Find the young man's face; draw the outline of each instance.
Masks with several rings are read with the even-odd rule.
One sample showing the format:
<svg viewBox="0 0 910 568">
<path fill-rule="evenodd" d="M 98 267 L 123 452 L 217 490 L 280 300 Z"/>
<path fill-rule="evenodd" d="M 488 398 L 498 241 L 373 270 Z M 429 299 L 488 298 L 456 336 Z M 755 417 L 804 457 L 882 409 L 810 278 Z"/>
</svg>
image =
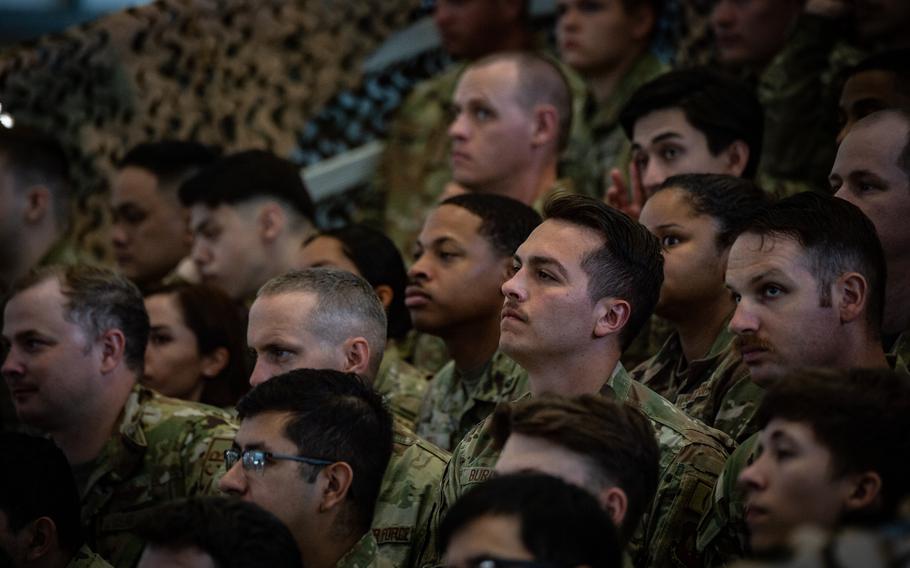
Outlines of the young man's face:
<svg viewBox="0 0 910 568">
<path fill-rule="evenodd" d="M 842 142 L 854 124 L 863 118 L 877 111 L 896 108 L 910 108 L 910 97 L 902 93 L 898 87 L 896 75 L 888 71 L 880 70 L 868 70 L 856 74 L 847 79 L 842 90 L 838 106 L 841 129 L 837 137 L 838 145 Z"/>
<path fill-rule="evenodd" d="M 567 64 L 583 74 L 591 74 L 613 69 L 628 56 L 634 44 L 642 39 L 634 36 L 637 19 L 628 13 L 620 0 L 558 0 L 556 32 L 560 58 Z"/>
<path fill-rule="evenodd" d="M 828 529 L 837 524 L 845 509 L 845 502 L 853 489 L 846 479 L 835 478 L 831 451 L 817 440 L 811 427 L 806 423 L 774 418 L 760 434 L 760 453 L 758 458 L 740 474 L 739 482 L 746 494 L 746 521 L 750 528 L 751 547 L 758 552 L 785 545 L 790 534 L 801 525 L 817 525 Z"/>
<path fill-rule="evenodd" d="M 730 251 L 726 275 L 726 283 L 738 305 L 728 327 L 737 335 L 737 342 L 752 378 L 758 384 L 764 386 L 790 368 L 808 366 L 829 367 L 839 359 L 841 325 L 837 310 L 822 305 L 818 282 L 811 270 L 807 253 L 797 242 L 791 239 L 745 233 L 736 239 Z"/>
<path fill-rule="evenodd" d="M 641 117 L 634 125 L 632 145 L 632 158 L 638 166 L 644 189 L 649 197 L 670 176 L 689 173 L 722 174 L 740 176 L 746 164 L 735 164 L 730 161 L 729 150 L 724 150 L 716 155 L 711 154 L 705 134 L 692 126 L 681 109 L 672 108 L 654 111 Z"/>
<path fill-rule="evenodd" d="M 500 346 L 503 351 L 520 363 L 530 360 L 544 360 L 557 355 L 561 357 L 586 346 L 592 339 L 596 322 L 595 305 L 588 292 L 589 277 L 582 266 L 583 260 L 592 252 L 603 245 L 603 239 L 592 230 L 559 220 L 547 220 L 537 227 L 516 252 L 513 267 L 515 274 L 501 286 L 505 300 L 502 312 Z"/>
<path fill-rule="evenodd" d="M 235 206 L 222 204 L 213 209 L 204 204 L 198 203 L 191 207 L 191 226 L 194 237 L 192 257 L 198 268 L 204 282 L 222 288 L 233 300 L 242 301 L 252 296 L 263 282 L 263 264 L 267 253 L 260 237 L 255 208 L 248 203 Z"/>
<path fill-rule="evenodd" d="M 907 221 L 910 217 L 910 179 L 907 172 L 899 165 L 900 156 L 907 144 L 908 126 L 895 115 L 886 115 L 870 123 L 862 122 L 852 129 L 840 145 L 829 179 L 832 190 L 836 191 L 836 196 L 849 201 L 861 209 L 876 227 L 890 269 L 910 256 L 910 233 L 907 229 Z M 888 276 L 906 276 L 896 274 Z"/>
<path fill-rule="evenodd" d="M 516 516 L 484 515 L 468 523 L 452 536 L 444 555 L 443 565 L 452 568 L 477 568 L 479 558 L 494 558 L 500 560 L 523 561 L 535 561 L 534 556 L 527 549 L 522 541 L 520 520 Z"/>
<path fill-rule="evenodd" d="M 19 418 L 24 423 L 44 431 L 49 431 L 68 426 L 71 418 L 94 407 L 103 387 L 101 376 L 102 347 L 78 325 L 67 320 L 64 314 L 65 299 L 56 278 L 50 278 L 14 296 L 6 305 L 4 315 L 3 338 L 10 348 L 2 370 Z"/>
<path fill-rule="evenodd" d="M 792 33 L 793 27 L 804 3 L 800 0 L 718 0 L 713 9 L 711 16 L 711 25 L 716 37 L 716 41 L 720 57 L 725 63 L 766 65 L 783 48 Z"/>
<path fill-rule="evenodd" d="M 129 166 L 117 172 L 112 181 L 111 190 L 111 205 L 113 218 L 111 237 L 118 266 L 125 276 L 141 284 L 149 283 L 164 278 L 190 251 L 192 240 L 188 225 L 188 215 L 176 196 L 176 189 L 165 190 L 159 187 L 157 176 L 142 168 Z"/>
<path fill-rule="evenodd" d="M 533 114 L 522 106 L 517 97 L 518 69 L 515 63 L 501 61 L 478 67 L 469 68 L 461 77 L 453 97 L 454 117 L 448 131 L 451 142 L 450 160 L 453 179 L 466 188 L 481 191 L 491 191 L 527 167 L 531 159 L 535 126 Z"/>
<path fill-rule="evenodd" d="M 315 309 L 318 297 L 314 294 L 303 292 L 291 292 L 258 297 L 250 307 L 247 339 L 249 347 L 256 355 L 255 366 L 250 378 L 250 385 L 255 386 L 285 372 L 301 368 L 345 370 L 344 346 L 332 344 L 313 330 L 311 315 Z"/>
<path fill-rule="evenodd" d="M 267 459 L 263 471 L 248 471 L 243 468 L 242 460 L 238 460 L 219 481 L 219 489 L 228 494 L 253 503 L 273 514 L 287 526 L 298 541 L 308 537 L 313 521 L 318 514 L 320 480 L 311 483 L 300 469 L 313 467 L 290 460 Z M 241 451 L 250 450 L 262 450 L 276 454 L 299 456 L 302 451 L 285 435 L 285 428 L 290 415 L 285 412 L 265 412 L 242 420 L 234 441 L 234 449 Z"/>
<path fill-rule="evenodd" d="M 338 239 L 328 236 L 317 236 L 302 247 L 299 257 L 298 269 L 327 267 L 335 268 L 349 272 L 358 276 L 362 276 L 354 263 L 344 252 L 342 243 Z"/>
<path fill-rule="evenodd" d="M 415 261 L 409 271 L 410 284 L 406 290 L 405 303 L 409 310 L 415 328 L 421 331 L 444 336 L 462 326 L 498 320 L 502 305 L 501 285 L 507 275 L 511 260 L 496 252 L 486 236 L 480 234 L 481 219 L 466 209 L 453 205 L 440 205 L 429 214 L 415 245 Z"/>
<path fill-rule="evenodd" d="M 716 239 L 720 228 L 718 222 L 710 216 L 696 213 L 685 191 L 669 188 L 658 192 L 645 203 L 639 221 L 660 240 L 664 259 L 664 279 L 655 313 L 672 321 L 684 321 L 703 310 L 712 306 L 727 293 L 724 288 L 724 279 L 726 263 L 726 251 L 719 250 Z"/>
</svg>

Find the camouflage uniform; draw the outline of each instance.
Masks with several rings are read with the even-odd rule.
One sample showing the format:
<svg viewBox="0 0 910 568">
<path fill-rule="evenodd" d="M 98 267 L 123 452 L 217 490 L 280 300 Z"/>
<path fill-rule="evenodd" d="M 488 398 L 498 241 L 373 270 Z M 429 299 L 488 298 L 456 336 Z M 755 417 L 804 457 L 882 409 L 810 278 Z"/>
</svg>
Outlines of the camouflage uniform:
<svg viewBox="0 0 910 568">
<path fill-rule="evenodd" d="M 763 389 L 752 382 L 748 369 L 742 362 L 741 355 L 733 344 L 734 336 L 726 327 L 726 322 L 705 357 L 686 363 L 678 333 L 674 332 L 657 354 L 632 371 L 632 377 L 673 403 L 689 416 L 725 433 L 738 443 L 758 430 L 753 418 L 764 393 Z"/>
<path fill-rule="evenodd" d="M 87 546 L 83 545 L 77 552 L 66 566 L 66 568 L 112 568 L 110 564 L 105 561 L 102 557 L 95 553 Z"/>
<path fill-rule="evenodd" d="M 122 567 L 134 566 L 138 561 L 144 546 L 143 541 L 129 532 L 148 508 L 179 498 L 219 493 L 216 483 L 224 473 L 223 451 L 231 447 L 237 428 L 228 412 L 208 406 L 164 397 L 144 387 L 136 385 L 127 399 L 119 426 L 98 457 L 92 464 L 87 483 L 81 490 L 82 518 L 91 547 L 114 565 Z"/>
<path fill-rule="evenodd" d="M 451 451 L 470 429 L 490 415 L 499 402 L 515 400 L 528 392 L 527 373 L 505 354 L 497 351 L 479 375 L 469 380 L 456 368 L 454 361 L 450 361 L 434 378 L 424 399 L 419 413 L 417 434 L 442 448 Z"/>
<path fill-rule="evenodd" d="M 664 73 L 668 68 L 649 51 L 640 56 L 630 69 L 621 79 L 607 100 L 598 103 L 590 92 L 576 102 L 575 114 L 582 120 L 573 121 L 573 132 L 567 149 L 564 154 L 564 165 L 560 174 L 572 180 L 578 193 L 601 198 L 611 184 L 609 174 L 613 167 L 625 171 L 629 163 L 631 145 L 618 121 L 620 110 L 632 94 L 642 85 Z"/>
<path fill-rule="evenodd" d="M 724 463 L 730 441 L 726 436 L 689 418 L 671 404 L 649 389 L 631 379 L 620 363 L 601 390 L 601 394 L 636 408 L 649 418 L 656 432 L 661 453 L 658 487 L 655 499 L 628 545 L 634 566 L 641 568 L 658 568 L 666 566 L 701 566 L 701 560 L 695 550 L 694 529 L 703 512 L 710 504 L 711 488 Z M 435 532 L 449 507 L 471 486 L 490 478 L 499 454 L 494 448 L 490 428 L 491 420 L 487 420 L 473 428 L 456 448 L 445 474 L 434 509 L 431 528 L 423 547 L 422 566 L 434 563 L 438 554 Z"/>
<path fill-rule="evenodd" d="M 380 555 L 377 544 L 372 532 L 368 531 L 336 564 L 336 568 L 392 568 L 396 565 L 386 558 Z"/>
<path fill-rule="evenodd" d="M 910 375 L 910 331 L 905 331 L 899 335 L 887 353 L 891 366 L 895 369 Z"/>
<path fill-rule="evenodd" d="M 414 543 L 420 542 L 418 535 L 428 522 L 431 506 L 449 458 L 448 453 L 419 438 L 415 433 L 396 419 L 393 426 L 393 450 L 389 464 L 384 475 L 372 523 L 372 533 L 379 547 L 379 553 L 396 567 L 409 567 L 414 565 Z"/>
<path fill-rule="evenodd" d="M 827 178 L 836 152 L 837 117 L 835 112 L 838 93 L 834 94 L 834 86 L 838 73 L 846 67 L 859 61 L 859 52 L 837 41 L 842 37 L 838 21 L 803 13 L 792 36 L 785 46 L 757 78 L 757 96 L 765 111 L 763 147 L 757 181 L 771 195 L 782 197 L 810 189 L 821 190 L 828 187 Z"/>
<path fill-rule="evenodd" d="M 424 394 L 427 390 L 429 374 L 421 371 L 404 361 L 395 342 L 390 341 L 387 346 L 377 375 L 373 384 L 374 388 L 385 400 L 391 412 L 410 428 L 413 429 Z"/>
</svg>

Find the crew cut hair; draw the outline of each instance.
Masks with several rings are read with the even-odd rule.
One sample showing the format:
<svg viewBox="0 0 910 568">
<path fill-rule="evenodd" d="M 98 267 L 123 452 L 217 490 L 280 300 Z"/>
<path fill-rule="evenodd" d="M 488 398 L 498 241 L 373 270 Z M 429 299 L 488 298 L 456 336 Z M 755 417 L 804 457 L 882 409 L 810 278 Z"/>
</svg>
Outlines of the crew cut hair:
<svg viewBox="0 0 910 568">
<path fill-rule="evenodd" d="M 179 189 L 179 184 L 184 181 L 202 168 L 211 164 L 220 156 L 218 149 L 195 142 L 178 140 L 161 140 L 163 141 L 141 143 L 128 151 L 118 164 L 118 168 L 135 167 L 146 170 L 151 173 L 157 178 L 159 188 L 164 187 Z"/>
<path fill-rule="evenodd" d="M 544 219 L 561 221 L 594 231 L 603 239 L 603 245 L 590 253 L 582 262 L 582 267 L 589 277 L 588 293 L 593 303 L 607 297 L 615 297 L 628 301 L 631 307 L 628 321 L 619 334 L 620 345 L 625 350 L 651 316 L 658 301 L 663 280 L 663 257 L 658 239 L 643 226 L 619 211 L 594 198 L 572 194 L 556 195 L 545 204 Z"/>
<path fill-rule="evenodd" d="M 627 543 L 653 499 L 657 489 L 660 453 L 654 429 L 648 419 L 636 409 L 598 395 L 584 395 L 568 398 L 552 394 L 545 395 L 511 403 L 502 403 L 495 409 L 491 423 L 494 445 L 501 450 L 512 433 L 540 439 L 578 454 L 589 463 L 589 472 L 594 476 L 588 480 L 594 490 L 618 486 L 628 495 L 628 510 L 620 532 Z"/>
<path fill-rule="evenodd" d="M 69 224 L 70 208 L 69 203 L 73 188 L 68 159 L 61 143 L 54 137 L 33 127 L 18 124 L 12 128 L 0 128 L 0 167 L 11 173 L 16 188 L 20 191 L 32 186 L 43 186 L 48 189 L 53 199 L 53 213 L 56 224 L 64 230 Z"/>
<path fill-rule="evenodd" d="M 466 193 L 445 199 L 439 206 L 450 205 L 467 210 L 481 220 L 479 232 L 487 240 L 498 255 L 504 258 L 511 258 L 518 248 L 541 222 L 541 217 L 534 209 L 517 200 L 500 195 L 477 193 Z"/>
<path fill-rule="evenodd" d="M 874 225 L 856 206 L 845 200 L 814 192 L 803 192 L 778 201 L 761 210 L 742 232 L 772 239 L 788 239 L 795 242 L 805 251 L 809 269 L 817 281 L 820 306 L 829 308 L 832 303 L 832 288 L 839 277 L 848 272 L 856 272 L 864 277 L 868 285 L 868 297 L 865 316 L 871 337 L 880 339 L 885 297 L 886 265 L 883 250 Z"/>
<path fill-rule="evenodd" d="M 370 378 L 374 378 L 379 369 L 385 348 L 387 333 L 387 317 L 383 306 L 373 287 L 363 278 L 346 271 L 325 267 L 291 271 L 267 281 L 258 291 L 257 298 L 293 293 L 307 293 L 315 295 L 317 300 L 306 325 L 309 331 L 329 345 L 340 345 L 351 337 L 363 336 L 370 345 Z"/>
<path fill-rule="evenodd" d="M 340 529 L 350 528 L 351 534 L 359 535 L 369 530 L 381 484 L 392 450 L 392 418 L 381 397 L 359 376 L 332 370 L 298 369 L 275 377 L 255 387 L 240 400 L 237 406 L 239 418 L 245 420 L 267 412 L 280 412 L 290 414 L 283 434 L 295 444 L 300 454 L 317 459 L 347 463 L 353 471 L 353 478 L 347 497 L 350 505 L 347 513 L 340 518 Z M 315 482 L 318 467 L 300 463 L 302 477 L 309 483 Z"/>
</svg>

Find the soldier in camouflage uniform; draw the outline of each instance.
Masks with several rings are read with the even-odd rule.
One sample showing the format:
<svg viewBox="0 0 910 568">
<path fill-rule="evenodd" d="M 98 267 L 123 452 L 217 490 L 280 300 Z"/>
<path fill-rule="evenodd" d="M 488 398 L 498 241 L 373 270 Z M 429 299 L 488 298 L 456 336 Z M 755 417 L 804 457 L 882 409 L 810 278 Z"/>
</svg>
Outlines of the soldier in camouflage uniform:
<svg viewBox="0 0 910 568">
<path fill-rule="evenodd" d="M 216 481 L 223 471 L 218 455 L 228 446 L 236 428 L 229 414 L 216 408 L 165 398 L 135 384 L 142 369 L 149 324 L 140 293 L 133 284 L 107 270 L 77 265 L 72 267 L 53 266 L 34 272 L 19 282 L 5 310 L 4 337 L 11 346 L 3 371 L 21 421 L 50 435 L 61 448 L 73 468 L 82 503 L 82 520 L 91 547 L 117 566 L 135 566 L 144 544 L 129 532 L 144 509 L 175 498 L 216 492 Z"/>
<path fill-rule="evenodd" d="M 910 276 L 910 242 L 906 228 L 906 221 L 910 215 L 910 173 L 903 158 L 907 151 L 907 139 L 910 132 L 910 115 L 905 111 L 892 110 L 876 112 L 860 120 L 846 133 L 839 147 L 829 180 L 836 196 L 845 199 L 860 208 L 875 226 L 884 251 L 887 268 L 884 314 L 882 325 L 883 341 L 896 369 L 906 369 L 910 359 L 910 300 L 907 293 L 907 283 Z"/>
<path fill-rule="evenodd" d="M 709 502 L 711 488 L 727 456 L 728 437 L 691 419 L 648 388 L 633 381 L 618 362 L 621 349 L 647 319 L 657 301 L 662 280 L 662 262 L 658 240 L 643 227 L 599 201 L 582 196 L 563 196 L 547 203 L 545 220 L 515 253 L 515 275 L 502 286 L 506 298 L 502 315 L 500 348 L 528 370 L 531 394 L 546 392 L 565 394 L 600 393 L 642 411 L 655 428 L 660 452 L 660 470 L 657 495 L 629 546 L 634 566 L 700 566 L 692 531 Z M 490 477 L 497 457 L 488 420 L 474 428 L 456 448 L 445 475 L 433 518 L 437 524 L 453 501 L 469 486 Z M 428 561 L 435 552 L 431 535 L 426 547 Z M 613 277 L 620 270 L 625 276 Z M 597 259 L 596 265 L 585 259 Z"/>
<path fill-rule="evenodd" d="M 880 339 L 884 260 L 880 244 L 871 222 L 855 207 L 841 200 L 814 193 L 801 193 L 773 204 L 758 214 L 735 241 L 729 255 L 726 282 L 738 304 L 728 327 L 738 336 L 736 344 L 750 370 L 751 379 L 766 388 L 790 368 L 805 366 L 833 368 L 885 368 L 887 363 Z M 712 507 L 699 524 L 698 548 L 705 553 L 711 566 L 720 565 L 741 554 L 748 541 L 745 531 L 742 496 L 735 490 L 739 474 L 756 456 L 758 435 L 753 435 L 740 446 L 728 461 L 715 489 Z M 842 284 L 864 290 L 858 302 L 836 291 L 844 280 L 856 280 L 854 284 Z M 767 275 L 773 266 L 774 276 Z"/>
<path fill-rule="evenodd" d="M 330 370 L 298 369 L 274 377 L 250 391 L 236 406 L 241 423 L 231 450 L 224 455 L 227 471 L 220 481 L 221 490 L 263 507 L 285 523 L 296 541 L 303 561 L 310 568 L 391 568 L 394 564 L 381 556 L 371 526 L 382 482 L 392 451 L 392 418 L 381 398 L 361 376 Z"/>
<path fill-rule="evenodd" d="M 743 469 L 737 473 L 725 468 L 725 474 L 738 473 L 738 484 L 745 497 L 745 507 L 758 513 L 745 518 L 749 531 L 749 544 L 756 553 L 775 551 L 785 546 L 797 527 L 810 524 L 830 530 L 845 522 L 860 518 L 867 524 L 893 521 L 899 506 L 909 493 L 906 430 L 910 416 L 910 389 L 905 375 L 879 369 L 823 370 L 795 370 L 771 386 L 759 412 L 763 428 L 748 452 L 739 455 Z M 879 442 L 870 446 L 870 438 Z"/>
<path fill-rule="evenodd" d="M 525 375 L 506 355 L 498 353 L 500 312 L 502 304 L 501 286 L 509 272 L 514 252 L 540 221 L 539 215 L 528 206 L 504 196 L 469 193 L 449 198 L 431 212 L 417 240 L 415 262 L 409 271 L 411 283 L 407 290 L 407 302 L 415 327 L 422 332 L 439 336 L 445 341 L 452 360 L 436 374 L 423 401 L 418 418 L 417 433 L 440 447 L 449 450 L 457 444 L 468 430 L 488 416 L 498 402 L 513 400 L 527 392 Z"/>
<path fill-rule="evenodd" d="M 332 267 L 347 271 L 365 279 L 373 288 L 381 301 L 387 316 L 387 341 L 384 355 L 373 385 L 376 390 L 386 398 L 391 410 L 404 424 L 413 429 L 419 408 L 428 384 L 430 373 L 419 370 L 405 359 L 402 348 L 409 338 L 412 327 L 410 316 L 405 305 L 404 297 L 407 280 L 406 270 L 399 251 L 388 237 L 378 231 L 362 225 L 353 225 L 323 232 L 308 239 L 301 248 L 298 268 Z"/>
<path fill-rule="evenodd" d="M 631 94 L 643 84 L 669 69 L 648 50 L 658 15 L 656 4 L 650 0 L 628 0 L 610 3 L 588 3 L 581 0 L 569 0 L 562 3 L 557 14 L 556 33 L 560 59 L 585 79 L 585 97 L 576 97 L 575 113 L 580 120 L 573 121 L 573 132 L 564 157 L 565 165 L 560 174 L 572 180 L 579 193 L 601 198 L 610 184 L 610 174 L 614 169 L 625 171 L 628 165 L 630 145 L 619 124 L 619 112 Z"/>
<path fill-rule="evenodd" d="M 708 174 L 686 174 L 668 178 L 645 204 L 639 220 L 661 241 L 664 258 L 664 278 L 660 299 L 654 313 L 670 321 L 676 328 L 659 352 L 632 372 L 632 377 L 676 405 L 688 415 L 724 432 L 736 441 L 741 441 L 756 431 L 752 419 L 763 390 L 753 383 L 738 351 L 732 346 L 734 335 L 726 328 L 735 305 L 724 285 L 726 259 L 735 236 L 766 202 L 762 190 L 746 179 Z"/>
<path fill-rule="evenodd" d="M 352 372 L 373 380 L 378 370 L 386 332 L 385 313 L 379 300 L 369 283 L 353 274 L 333 269 L 305 269 L 274 278 L 263 286 L 250 310 L 248 344 L 258 355 L 250 383 L 257 385 L 280 373 L 301 368 L 332 368 L 339 371 Z M 426 525 L 433 497 L 449 457 L 447 453 L 415 435 L 413 431 L 396 419 L 393 425 L 393 449 L 378 498 L 372 527 L 381 555 L 397 566 L 413 566 L 411 550 L 418 530 Z"/>
</svg>

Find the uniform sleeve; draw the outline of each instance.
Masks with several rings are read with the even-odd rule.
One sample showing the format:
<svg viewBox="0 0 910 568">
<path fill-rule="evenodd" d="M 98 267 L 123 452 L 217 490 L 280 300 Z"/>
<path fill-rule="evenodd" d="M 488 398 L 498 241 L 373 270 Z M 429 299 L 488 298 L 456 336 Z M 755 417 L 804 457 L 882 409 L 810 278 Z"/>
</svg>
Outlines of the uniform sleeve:
<svg viewBox="0 0 910 568">
<path fill-rule="evenodd" d="M 186 469 L 186 496 L 213 495 L 221 495 L 217 484 L 225 473 L 223 454 L 231 446 L 237 431 L 237 425 L 230 416 L 215 413 L 205 415 L 194 421 L 183 446 L 184 462 Z"/>
</svg>

